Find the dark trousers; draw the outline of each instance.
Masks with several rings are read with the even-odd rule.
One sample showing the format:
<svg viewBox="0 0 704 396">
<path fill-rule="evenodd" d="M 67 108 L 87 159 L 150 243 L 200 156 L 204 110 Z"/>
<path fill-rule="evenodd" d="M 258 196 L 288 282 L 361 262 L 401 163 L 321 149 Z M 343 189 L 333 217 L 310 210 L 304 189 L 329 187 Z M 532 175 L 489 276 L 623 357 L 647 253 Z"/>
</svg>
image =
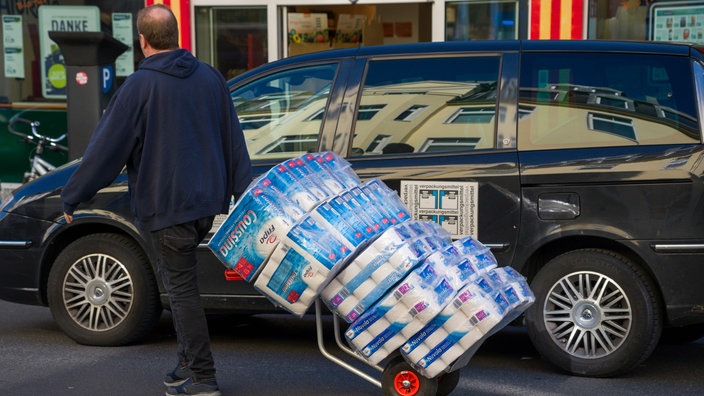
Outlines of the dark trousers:
<svg viewBox="0 0 704 396">
<path fill-rule="evenodd" d="M 178 358 L 181 366 L 190 367 L 194 374 L 194 381 L 210 379 L 215 377 L 215 368 L 210 346 L 210 340 L 208 327 L 197 284 L 197 270 L 196 249 L 211 228 L 214 217 L 207 217 L 198 220 L 165 228 L 151 233 L 152 243 L 157 254 L 157 268 L 167 293 L 178 342 Z"/>
</svg>

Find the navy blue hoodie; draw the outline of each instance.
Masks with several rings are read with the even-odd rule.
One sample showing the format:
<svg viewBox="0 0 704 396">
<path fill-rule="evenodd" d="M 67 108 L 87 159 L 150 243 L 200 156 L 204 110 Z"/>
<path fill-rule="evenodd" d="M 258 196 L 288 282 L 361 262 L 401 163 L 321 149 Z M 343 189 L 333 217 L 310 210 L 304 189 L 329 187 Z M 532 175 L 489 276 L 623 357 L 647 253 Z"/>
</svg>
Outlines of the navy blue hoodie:
<svg viewBox="0 0 704 396">
<path fill-rule="evenodd" d="M 126 80 L 109 103 L 92 136 L 81 163 L 64 188 L 61 194 L 65 213 L 72 214 L 80 203 L 90 200 L 100 189 L 109 185 L 126 164 L 128 175 L 131 205 L 139 226 L 147 231 L 153 231 L 205 217 L 227 212 L 231 197 L 240 195 L 251 181 L 251 166 L 242 131 L 223 77 L 212 67 L 199 61 L 186 50 L 181 49 L 152 55 L 141 62 L 139 69 Z"/>
</svg>

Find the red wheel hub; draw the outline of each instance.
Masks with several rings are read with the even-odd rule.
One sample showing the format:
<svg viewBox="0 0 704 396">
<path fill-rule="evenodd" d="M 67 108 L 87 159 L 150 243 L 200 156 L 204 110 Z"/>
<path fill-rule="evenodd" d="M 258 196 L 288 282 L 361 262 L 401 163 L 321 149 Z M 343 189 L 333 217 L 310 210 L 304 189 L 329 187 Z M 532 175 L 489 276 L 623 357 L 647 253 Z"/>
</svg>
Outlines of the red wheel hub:
<svg viewBox="0 0 704 396">
<path fill-rule="evenodd" d="M 420 380 L 416 374 L 411 371 L 403 370 L 396 374 L 394 378 L 394 388 L 396 392 L 400 395 L 407 396 L 412 396 L 417 394 L 420 388 Z"/>
</svg>

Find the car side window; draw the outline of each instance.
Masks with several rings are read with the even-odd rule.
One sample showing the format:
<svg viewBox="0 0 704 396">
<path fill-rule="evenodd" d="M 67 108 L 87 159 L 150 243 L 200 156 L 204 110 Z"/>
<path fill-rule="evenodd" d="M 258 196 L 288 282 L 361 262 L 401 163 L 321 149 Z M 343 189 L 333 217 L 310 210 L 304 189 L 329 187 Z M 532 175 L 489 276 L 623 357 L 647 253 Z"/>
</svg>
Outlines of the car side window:
<svg viewBox="0 0 704 396">
<path fill-rule="evenodd" d="M 500 64 L 500 56 L 476 56 L 472 57 L 451 57 L 375 60 L 369 62 L 355 121 L 352 155 L 371 155 L 417 152 L 439 152 L 495 148 L 496 141 L 497 84 Z"/>
<path fill-rule="evenodd" d="M 684 57 L 644 54 L 526 53 L 521 60 L 518 149 L 526 150 L 668 144 L 683 144 L 699 142 L 699 129 L 690 60 Z"/>
<path fill-rule="evenodd" d="M 304 153 L 317 150 L 319 136 L 331 88 L 339 64 L 335 63 L 290 69 L 269 75 L 239 87 L 230 93 L 244 133 L 249 153 L 252 159 L 282 159 L 294 157 Z"/>
</svg>

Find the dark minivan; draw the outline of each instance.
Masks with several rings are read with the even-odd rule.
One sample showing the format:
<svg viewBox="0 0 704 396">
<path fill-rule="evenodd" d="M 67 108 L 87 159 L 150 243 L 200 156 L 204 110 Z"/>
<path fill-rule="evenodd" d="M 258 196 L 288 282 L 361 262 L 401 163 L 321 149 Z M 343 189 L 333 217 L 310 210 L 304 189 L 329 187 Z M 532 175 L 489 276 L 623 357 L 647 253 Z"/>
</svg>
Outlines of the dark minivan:
<svg viewBox="0 0 704 396">
<path fill-rule="evenodd" d="M 542 355 L 561 369 L 577 375 L 614 376 L 634 368 L 651 354 L 664 331 L 686 342 L 704 336 L 704 188 L 704 151 L 701 120 L 704 100 L 704 58 L 693 46 L 653 43 L 579 41 L 496 41 L 488 42 L 454 42 L 372 47 L 314 53 L 273 62 L 231 80 L 230 87 L 257 173 L 305 152 L 333 151 L 345 157 L 362 179 L 378 177 L 398 192 L 415 218 L 437 222 L 457 237 L 471 235 L 491 248 L 501 265 L 510 265 L 528 277 L 537 300 L 524 317 L 531 339 Z M 131 219 L 124 175 L 78 211 L 71 226 L 63 223 L 58 193 L 77 164 L 73 163 L 18 189 L 3 203 L 0 215 L 0 298 L 19 303 L 48 305 L 62 329 L 81 344 L 116 345 L 136 341 L 146 334 L 167 302 L 154 275 L 153 256 Z M 275 308 L 246 282 L 223 276 L 224 268 L 203 244 L 199 277 L 204 304 L 211 311 L 264 312 Z"/>
</svg>

